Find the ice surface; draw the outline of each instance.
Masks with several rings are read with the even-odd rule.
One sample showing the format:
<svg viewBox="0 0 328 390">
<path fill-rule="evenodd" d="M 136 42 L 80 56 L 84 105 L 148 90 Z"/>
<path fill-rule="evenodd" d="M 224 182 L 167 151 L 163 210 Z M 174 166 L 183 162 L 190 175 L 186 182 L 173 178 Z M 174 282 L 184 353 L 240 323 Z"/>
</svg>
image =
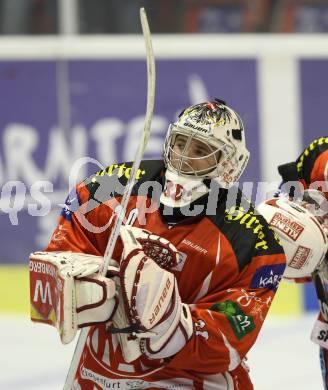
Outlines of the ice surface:
<svg viewBox="0 0 328 390">
<path fill-rule="evenodd" d="M 67 346 L 63 346 L 55 329 L 49 326 L 31 323 L 28 318 L 1 315 L 0 320 L 0 390 L 27 390 L 61 390 L 63 385 L 74 348 L 74 343 Z M 323 389 L 319 364 L 318 348 L 308 339 L 315 319 L 315 315 L 307 315 L 301 317 L 288 319 L 270 318 L 264 326 L 256 344 L 248 355 L 248 363 L 251 369 L 251 376 L 256 390 L 310 390 Z"/>
</svg>

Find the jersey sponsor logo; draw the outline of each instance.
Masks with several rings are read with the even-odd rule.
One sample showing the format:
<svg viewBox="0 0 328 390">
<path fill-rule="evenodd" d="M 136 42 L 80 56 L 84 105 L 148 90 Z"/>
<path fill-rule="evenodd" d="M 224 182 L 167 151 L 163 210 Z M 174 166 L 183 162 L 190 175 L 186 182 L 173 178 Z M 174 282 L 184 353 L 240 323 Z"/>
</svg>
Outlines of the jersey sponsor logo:
<svg viewBox="0 0 328 390">
<path fill-rule="evenodd" d="M 134 378 L 126 379 L 111 379 L 97 373 L 90 369 L 85 367 L 82 365 L 80 369 L 80 374 L 82 379 L 94 382 L 103 389 L 147 389 L 151 388 L 172 389 L 178 389 L 185 390 L 193 388 L 193 381 L 187 378 L 175 377 L 157 381 L 151 382 L 146 380 L 140 379 L 132 379 Z M 81 382 L 81 389 L 85 383 Z M 126 376 L 130 376 L 128 371 Z"/>
<path fill-rule="evenodd" d="M 311 252 L 311 250 L 309 248 L 299 245 L 296 252 L 293 257 L 290 263 L 289 262 L 289 267 L 291 267 L 295 269 L 301 269 L 304 265 L 309 257 L 309 255 Z"/>
<path fill-rule="evenodd" d="M 243 307 L 248 307 L 248 313 L 255 317 L 258 316 L 261 321 L 264 321 L 264 317 L 263 310 L 267 311 L 270 306 L 272 301 L 272 297 L 270 296 L 265 299 L 257 296 L 256 291 L 249 292 L 243 289 L 230 288 L 226 292 L 229 293 L 237 294 L 238 296 L 236 300 L 239 305 Z"/>
<path fill-rule="evenodd" d="M 200 246 L 194 243 L 187 239 L 183 239 L 181 243 L 186 245 L 205 255 L 209 252 L 208 251 Z"/>
<path fill-rule="evenodd" d="M 275 212 L 270 222 L 270 225 L 281 231 L 281 232 L 286 234 L 288 237 L 294 241 L 296 241 L 303 231 L 304 230 L 304 226 L 303 226 L 289 218 L 278 212 Z"/>
<path fill-rule="evenodd" d="M 96 182 L 97 180 L 96 176 L 106 176 L 104 175 L 110 176 L 115 175 L 119 177 L 124 177 L 129 180 L 132 168 L 133 167 L 128 167 L 124 164 L 126 163 L 120 164 L 114 163 L 116 164 L 112 164 L 103 170 L 96 172 L 95 176 L 93 177 L 92 182 Z M 136 175 L 136 180 L 139 180 L 146 172 L 146 171 L 139 168 Z"/>
<path fill-rule="evenodd" d="M 276 291 L 280 282 L 282 278 L 285 267 L 285 264 L 275 264 L 271 265 L 263 266 L 257 269 L 254 275 L 250 284 L 250 288 L 265 288 L 274 291 Z"/>
<path fill-rule="evenodd" d="M 101 375 L 96 373 L 93 371 L 82 366 L 80 370 L 81 377 L 84 379 L 89 380 L 101 386 L 101 388 L 110 389 L 118 389 L 120 388 L 120 384 L 118 380 L 115 380 L 109 379 Z"/>
<path fill-rule="evenodd" d="M 257 302 L 267 307 L 268 309 L 270 306 L 272 301 L 272 297 L 269 297 L 263 300 L 260 296 L 259 298 L 254 291 L 250 292 L 249 292 L 242 288 L 240 289 L 232 288 L 227 289 L 228 294 L 229 293 L 234 293 L 239 295 L 237 299 L 236 300 L 240 306 L 246 307 L 250 306 L 253 302 Z"/>
<path fill-rule="evenodd" d="M 142 389 L 156 388 L 167 389 L 177 389 L 186 390 L 190 388 L 192 388 L 193 382 L 190 380 L 182 378 L 171 378 L 167 380 L 156 381 L 152 382 L 141 380 L 127 380 L 124 384 L 126 389 L 133 389 L 137 390 Z M 183 383 L 177 383 L 179 382 L 185 382 Z M 121 385 L 121 381 L 119 381 L 120 383 Z"/>
<path fill-rule="evenodd" d="M 123 195 L 124 191 L 124 184 L 119 180 L 122 176 L 129 180 L 131 173 L 131 167 L 127 167 L 124 162 L 123 164 L 113 164 L 103 170 L 99 171 L 94 175 L 85 180 L 84 183 L 89 193 L 89 199 L 86 205 L 86 212 L 92 211 L 95 208 L 111 199 L 115 196 L 119 196 Z M 146 172 L 145 170 L 138 169 L 135 176 L 136 181 L 140 180 L 141 178 Z"/>
<path fill-rule="evenodd" d="M 328 340 L 328 330 L 320 330 L 318 335 L 317 338 L 319 340 L 325 342 Z"/>
<path fill-rule="evenodd" d="M 225 218 L 225 222 L 229 223 L 233 221 L 238 221 L 240 225 L 244 225 L 246 229 L 250 229 L 257 237 L 257 241 L 255 247 L 257 249 L 264 249 L 264 250 L 268 249 L 268 243 L 266 239 L 266 236 L 263 230 L 264 225 L 261 224 L 259 219 L 255 216 L 253 211 L 248 212 L 247 213 L 243 207 L 233 206 L 231 208 L 225 211 L 226 215 Z M 277 239 L 275 235 L 276 241 Z"/>
<path fill-rule="evenodd" d="M 225 315 L 229 322 L 237 339 L 240 340 L 255 329 L 255 325 L 253 317 L 245 314 L 238 304 L 236 302 L 229 300 L 225 300 L 227 301 L 217 303 L 213 305 L 210 309 L 211 310 L 223 313 Z"/>
<path fill-rule="evenodd" d="M 328 144 L 328 137 L 322 137 L 320 138 L 315 140 L 304 150 L 302 154 L 299 158 L 296 167 L 298 172 L 301 172 L 305 161 L 306 159 L 314 149 L 316 145 L 317 146 L 320 146 L 324 144 Z"/>
<path fill-rule="evenodd" d="M 130 380 L 126 382 L 127 388 L 132 389 L 144 389 L 146 385 L 147 386 L 149 385 L 143 380 Z"/>
</svg>

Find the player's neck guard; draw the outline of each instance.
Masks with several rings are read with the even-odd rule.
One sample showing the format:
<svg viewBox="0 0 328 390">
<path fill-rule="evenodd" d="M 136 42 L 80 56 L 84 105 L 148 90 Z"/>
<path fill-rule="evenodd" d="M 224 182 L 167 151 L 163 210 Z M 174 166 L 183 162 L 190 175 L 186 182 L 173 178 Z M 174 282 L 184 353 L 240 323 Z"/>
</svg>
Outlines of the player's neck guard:
<svg viewBox="0 0 328 390">
<path fill-rule="evenodd" d="M 160 199 L 160 203 L 173 208 L 177 207 L 181 208 L 190 204 L 202 196 L 203 196 L 209 192 L 208 186 L 206 186 L 201 178 L 197 179 L 193 177 L 192 179 L 185 177 L 180 176 L 170 170 L 166 170 L 165 174 L 165 178 L 164 189 L 161 195 Z"/>
<path fill-rule="evenodd" d="M 175 225 L 185 225 L 194 223 L 202 218 L 206 215 L 206 208 L 208 201 L 208 193 L 186 206 L 181 208 L 177 207 L 170 207 L 160 203 L 159 208 L 160 213 L 162 218 L 165 223 L 172 226 Z M 198 206 L 203 206 L 201 211 L 195 215 L 189 217 L 190 210 L 195 210 Z"/>
</svg>

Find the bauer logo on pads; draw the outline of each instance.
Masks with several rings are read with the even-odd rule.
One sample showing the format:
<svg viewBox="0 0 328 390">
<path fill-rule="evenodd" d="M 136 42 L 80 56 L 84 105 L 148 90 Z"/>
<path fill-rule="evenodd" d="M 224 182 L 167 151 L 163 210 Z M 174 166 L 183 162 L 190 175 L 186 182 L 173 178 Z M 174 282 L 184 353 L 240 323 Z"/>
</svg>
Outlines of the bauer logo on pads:
<svg viewBox="0 0 328 390">
<path fill-rule="evenodd" d="M 285 264 L 276 264 L 268 266 L 263 266 L 256 271 L 254 275 L 250 284 L 250 288 L 266 288 L 273 291 L 276 291 L 280 282 L 285 268 Z"/>
</svg>

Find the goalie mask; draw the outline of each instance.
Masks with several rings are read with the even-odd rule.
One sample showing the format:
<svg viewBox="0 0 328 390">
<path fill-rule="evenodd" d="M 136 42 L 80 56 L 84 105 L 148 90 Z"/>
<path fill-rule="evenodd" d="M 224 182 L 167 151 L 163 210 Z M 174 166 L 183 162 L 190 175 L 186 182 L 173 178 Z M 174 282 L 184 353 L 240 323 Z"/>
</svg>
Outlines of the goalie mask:
<svg viewBox="0 0 328 390">
<path fill-rule="evenodd" d="M 218 182 L 221 187 L 228 188 L 238 181 L 249 160 L 249 153 L 245 145 L 245 137 L 243 124 L 238 114 L 222 101 L 217 99 L 214 101 L 206 102 L 191 106 L 183 111 L 176 122 L 170 125 L 167 134 L 164 147 L 164 161 L 167 169 L 166 174 L 166 188 L 160 202 L 168 205 L 180 207 L 193 201 L 208 191 L 204 183 L 204 179 L 213 179 Z M 174 187 L 174 192 L 168 193 L 168 187 Z"/>
<path fill-rule="evenodd" d="M 320 267 L 324 259 L 328 249 L 327 239 L 322 226 L 314 216 L 306 208 L 302 207 L 299 203 L 290 201 L 286 198 L 282 197 L 268 200 L 260 204 L 257 209 L 262 214 L 273 229 L 278 234 L 286 256 L 287 264 L 284 275 L 284 277 L 293 279 L 309 277 L 313 271 Z"/>
</svg>

